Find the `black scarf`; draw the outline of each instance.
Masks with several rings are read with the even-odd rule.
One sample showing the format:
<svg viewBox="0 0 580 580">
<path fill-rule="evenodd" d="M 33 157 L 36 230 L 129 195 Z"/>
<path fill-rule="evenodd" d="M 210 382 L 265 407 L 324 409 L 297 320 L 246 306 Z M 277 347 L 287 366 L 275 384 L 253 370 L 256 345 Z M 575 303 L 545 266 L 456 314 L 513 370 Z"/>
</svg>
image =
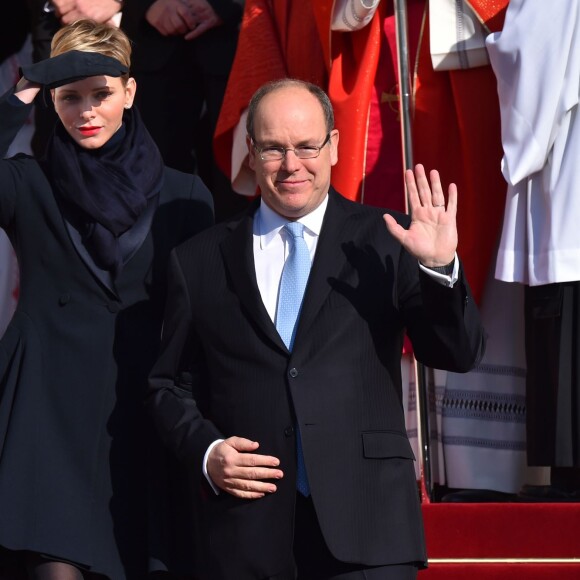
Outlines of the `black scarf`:
<svg viewBox="0 0 580 580">
<path fill-rule="evenodd" d="M 116 276 L 122 270 L 123 260 L 119 246 L 119 236 L 131 228 L 145 209 L 149 201 L 159 193 L 163 180 L 163 163 L 159 150 L 142 122 L 135 107 L 124 112 L 124 125 L 102 148 L 91 150 L 82 148 L 69 136 L 62 124 L 58 122 L 47 148 L 47 162 L 56 196 L 65 217 L 81 234 L 83 243 L 98 267 L 109 271 Z"/>
</svg>

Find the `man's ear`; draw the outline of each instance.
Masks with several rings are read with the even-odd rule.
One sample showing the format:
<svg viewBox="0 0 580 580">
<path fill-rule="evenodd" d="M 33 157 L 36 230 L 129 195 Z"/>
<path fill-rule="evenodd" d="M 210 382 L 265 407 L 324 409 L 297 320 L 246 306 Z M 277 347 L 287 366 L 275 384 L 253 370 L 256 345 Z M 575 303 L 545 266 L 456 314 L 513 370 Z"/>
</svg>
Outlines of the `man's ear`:
<svg viewBox="0 0 580 580">
<path fill-rule="evenodd" d="M 249 167 L 253 170 L 255 170 L 255 158 L 256 152 L 254 147 L 253 146 L 252 141 L 249 135 L 247 135 L 246 138 L 246 143 L 248 150 L 248 161 Z"/>
<path fill-rule="evenodd" d="M 330 141 L 329 145 L 330 149 L 330 157 L 331 165 L 334 166 L 338 161 L 338 152 L 339 132 L 337 129 L 333 129 L 330 134 Z"/>
</svg>

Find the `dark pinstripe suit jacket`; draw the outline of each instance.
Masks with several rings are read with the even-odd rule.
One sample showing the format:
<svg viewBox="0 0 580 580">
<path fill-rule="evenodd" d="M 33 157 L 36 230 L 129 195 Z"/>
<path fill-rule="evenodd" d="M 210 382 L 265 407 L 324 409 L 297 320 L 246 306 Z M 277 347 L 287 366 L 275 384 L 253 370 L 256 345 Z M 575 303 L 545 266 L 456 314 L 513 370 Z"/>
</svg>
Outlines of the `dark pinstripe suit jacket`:
<svg viewBox="0 0 580 580">
<path fill-rule="evenodd" d="M 482 354 L 484 341 L 478 314 L 465 280 L 461 280 L 450 290 L 421 273 L 416 262 L 388 232 L 382 219 L 384 211 L 348 201 L 331 190 L 292 353 L 286 349 L 262 303 L 256 281 L 252 246 L 253 208 L 241 219 L 214 227 L 173 251 L 170 266 L 169 301 L 166 313 L 162 352 L 150 380 L 150 402 L 163 438 L 184 461 L 192 462 L 199 474 L 198 497 L 200 536 L 197 541 L 204 578 L 241 580 L 274 576 L 291 563 L 296 464 L 294 424 L 300 425 L 312 497 L 325 539 L 332 553 L 340 560 L 375 565 L 427 560 L 411 450 L 405 430 L 401 396 L 400 358 L 405 329 L 411 338 L 417 358 L 429 366 L 467 372 Z M 260 442 L 260 452 L 279 457 L 285 474 L 275 493 L 257 501 L 240 500 L 226 494 L 213 495 L 201 473 L 202 457 L 211 441 L 236 434 Z"/>
</svg>

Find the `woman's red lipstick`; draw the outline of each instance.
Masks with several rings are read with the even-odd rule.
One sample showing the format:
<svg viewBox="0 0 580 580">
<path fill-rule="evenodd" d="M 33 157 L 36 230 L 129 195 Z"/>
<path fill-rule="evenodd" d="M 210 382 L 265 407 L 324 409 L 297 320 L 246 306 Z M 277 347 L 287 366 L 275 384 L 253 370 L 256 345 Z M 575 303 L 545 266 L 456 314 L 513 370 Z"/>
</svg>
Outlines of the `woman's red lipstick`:
<svg viewBox="0 0 580 580">
<path fill-rule="evenodd" d="M 85 126 L 83 127 L 79 127 L 78 129 L 82 134 L 86 136 L 90 136 L 94 135 L 100 131 L 100 127 L 89 126 Z"/>
</svg>

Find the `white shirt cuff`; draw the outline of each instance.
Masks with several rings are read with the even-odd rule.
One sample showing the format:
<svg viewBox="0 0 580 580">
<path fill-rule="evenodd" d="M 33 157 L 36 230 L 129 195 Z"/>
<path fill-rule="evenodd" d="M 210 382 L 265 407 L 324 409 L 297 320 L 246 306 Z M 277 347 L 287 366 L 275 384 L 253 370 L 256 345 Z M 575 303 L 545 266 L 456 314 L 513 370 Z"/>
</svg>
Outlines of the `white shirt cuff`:
<svg viewBox="0 0 580 580">
<path fill-rule="evenodd" d="M 202 468 L 203 474 L 216 495 L 220 495 L 220 490 L 214 483 L 208 473 L 207 469 L 207 465 L 208 457 L 212 449 L 218 444 L 224 441 L 223 439 L 218 439 L 210 444 L 204 455 Z"/>
<path fill-rule="evenodd" d="M 457 253 L 455 253 L 454 260 L 453 272 L 449 275 L 443 274 L 435 271 L 425 266 L 419 262 L 420 269 L 436 281 L 442 285 L 452 288 L 457 281 L 459 276 L 459 262 L 458 258 Z"/>
</svg>

